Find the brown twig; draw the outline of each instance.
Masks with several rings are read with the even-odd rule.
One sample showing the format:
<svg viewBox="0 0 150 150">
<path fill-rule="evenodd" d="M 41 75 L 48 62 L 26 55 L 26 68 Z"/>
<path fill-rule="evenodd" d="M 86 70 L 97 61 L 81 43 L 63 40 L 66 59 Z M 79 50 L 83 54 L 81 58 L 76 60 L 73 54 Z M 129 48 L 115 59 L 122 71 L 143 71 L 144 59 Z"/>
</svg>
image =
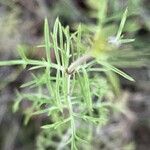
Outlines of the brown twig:
<svg viewBox="0 0 150 150">
<path fill-rule="evenodd" d="M 75 70 L 76 68 L 82 64 L 87 62 L 88 61 L 92 60 L 93 58 L 90 54 L 87 54 L 83 55 L 83 56 L 78 58 L 78 59 L 71 63 L 71 64 L 66 71 L 68 75 L 69 74 L 72 74 Z"/>
</svg>

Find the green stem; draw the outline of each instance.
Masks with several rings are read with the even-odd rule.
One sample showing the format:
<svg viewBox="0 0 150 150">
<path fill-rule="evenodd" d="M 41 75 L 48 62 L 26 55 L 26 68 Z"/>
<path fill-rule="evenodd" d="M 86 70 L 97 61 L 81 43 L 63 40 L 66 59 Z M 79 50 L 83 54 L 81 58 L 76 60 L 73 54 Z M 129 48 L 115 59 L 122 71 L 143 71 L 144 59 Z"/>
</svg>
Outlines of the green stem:
<svg viewBox="0 0 150 150">
<path fill-rule="evenodd" d="M 71 148 L 72 150 L 74 146 L 75 134 L 75 123 L 73 113 L 73 107 L 72 106 L 70 94 L 72 93 L 70 92 L 71 86 L 71 75 L 68 75 L 67 73 L 67 99 L 69 108 L 69 112 L 71 120 L 71 125 L 72 135 L 72 139 L 73 137 L 71 144 Z"/>
</svg>

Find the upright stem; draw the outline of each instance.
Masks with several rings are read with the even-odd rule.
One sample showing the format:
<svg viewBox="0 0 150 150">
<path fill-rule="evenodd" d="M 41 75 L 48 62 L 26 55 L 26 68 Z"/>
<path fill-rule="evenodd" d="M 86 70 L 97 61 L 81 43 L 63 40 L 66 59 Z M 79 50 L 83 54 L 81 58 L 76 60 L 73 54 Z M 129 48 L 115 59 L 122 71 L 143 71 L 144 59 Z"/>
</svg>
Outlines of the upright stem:
<svg viewBox="0 0 150 150">
<path fill-rule="evenodd" d="M 71 86 L 71 75 L 69 74 L 67 74 L 67 99 L 69 108 L 69 112 L 71 120 L 71 124 L 72 138 L 73 138 L 72 140 L 71 147 L 72 147 L 71 150 L 74 146 L 74 142 L 75 132 L 75 123 L 73 113 L 73 109 L 71 101 L 71 90 L 70 92 Z"/>
<path fill-rule="evenodd" d="M 67 99 L 69 107 L 69 111 L 71 115 L 73 112 L 71 101 L 70 93 L 71 95 L 70 90 L 71 85 L 70 87 L 71 83 L 71 75 L 67 75 Z"/>
</svg>

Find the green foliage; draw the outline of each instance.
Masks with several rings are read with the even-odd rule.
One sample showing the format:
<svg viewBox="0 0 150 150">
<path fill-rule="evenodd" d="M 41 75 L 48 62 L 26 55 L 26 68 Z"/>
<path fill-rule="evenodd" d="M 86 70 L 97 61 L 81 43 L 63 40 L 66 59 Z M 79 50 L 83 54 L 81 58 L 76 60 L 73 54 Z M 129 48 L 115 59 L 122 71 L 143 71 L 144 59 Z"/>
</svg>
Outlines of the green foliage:
<svg viewBox="0 0 150 150">
<path fill-rule="evenodd" d="M 24 46 L 18 46 L 18 51 L 22 59 L 5 61 L 0 61 L 0 66 L 17 65 L 21 65 L 25 68 L 30 65 L 29 71 L 32 71 L 32 80 L 22 85 L 21 88 L 30 88 L 30 93 L 17 93 L 17 97 L 13 108 L 13 112 L 17 111 L 22 100 L 26 100 L 32 102 L 32 105 L 24 112 L 26 116 L 25 123 L 26 125 L 31 117 L 37 115 L 46 115 L 49 119 L 49 123 L 42 125 L 42 131 L 37 140 L 37 148 L 40 150 L 51 146 L 56 149 L 71 149 L 72 150 L 81 149 L 88 143 L 92 143 L 93 127 L 105 125 L 109 118 L 109 111 L 111 106 L 113 106 L 112 102 L 106 99 L 107 95 L 113 87 L 115 92 L 119 94 L 119 83 L 117 80 L 116 73 L 131 81 L 134 81 L 134 79 L 114 66 L 114 64 L 120 62 L 119 58 L 113 57 L 119 60 L 115 61 L 111 59 L 112 55 L 111 54 L 118 51 L 118 47 L 124 43 L 133 42 L 133 39 L 122 39 L 122 33 L 127 16 L 127 9 L 125 10 L 117 33 L 111 34 L 114 36 L 114 40 L 109 41 L 109 37 L 107 36 L 106 42 L 113 45 L 116 50 L 109 52 L 104 52 L 104 55 L 98 56 L 91 61 L 87 62 L 84 59 L 84 55 L 89 52 L 84 50 L 88 44 L 90 50 L 95 39 L 89 40 L 94 32 L 94 38 L 102 31 L 107 31 L 105 27 L 105 22 L 107 22 L 107 1 L 103 0 L 101 8 L 95 8 L 98 12 L 97 16 L 99 21 L 96 30 L 89 26 L 87 26 L 87 30 L 86 32 L 80 25 L 75 33 L 71 33 L 68 26 L 67 27 L 63 27 L 57 18 L 54 25 L 53 32 L 49 32 L 48 20 L 45 18 L 44 29 L 44 44 L 37 47 L 45 47 L 46 59 L 35 60 L 27 58 Z M 54 50 L 56 61 L 52 62 L 50 54 L 51 54 L 51 50 Z M 68 72 L 68 68 L 70 67 L 70 62 L 75 63 L 74 68 L 72 72 Z M 88 41 L 85 46 L 82 41 L 83 40 Z M 85 130 L 88 126 L 90 130 Z M 37 73 L 33 72 L 37 69 Z M 79 61 L 75 62 L 79 59 Z"/>
</svg>

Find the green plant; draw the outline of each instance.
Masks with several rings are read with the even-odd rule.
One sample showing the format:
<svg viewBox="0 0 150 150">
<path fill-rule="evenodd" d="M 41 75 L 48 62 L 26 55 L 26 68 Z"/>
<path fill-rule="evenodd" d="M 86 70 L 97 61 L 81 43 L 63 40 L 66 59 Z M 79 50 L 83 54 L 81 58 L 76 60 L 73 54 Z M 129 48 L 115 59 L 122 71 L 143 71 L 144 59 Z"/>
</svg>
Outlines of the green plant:
<svg viewBox="0 0 150 150">
<path fill-rule="evenodd" d="M 75 33 L 70 33 L 69 27 L 63 27 L 59 21 L 59 19 L 56 19 L 52 33 L 49 32 L 48 21 L 49 20 L 45 19 L 44 30 L 44 44 L 39 46 L 45 48 L 46 55 L 46 59 L 36 60 L 30 59 L 26 57 L 23 46 L 18 46 L 18 51 L 22 59 L 5 61 L 0 61 L 0 66 L 17 65 L 23 65 L 23 67 L 30 66 L 29 70 L 32 71 L 32 80 L 20 86 L 23 88 L 29 88 L 31 92 L 29 93 L 21 93 L 17 92 L 17 98 L 13 107 L 13 111 L 17 111 L 20 103 L 24 99 L 32 102 L 32 104 L 25 112 L 26 115 L 25 124 L 27 124 L 30 118 L 35 115 L 46 114 L 49 119 L 49 123 L 43 125 L 41 128 L 44 129 L 38 137 L 37 148 L 40 149 L 45 149 L 50 146 L 56 149 L 72 149 L 72 150 L 85 148 L 89 149 L 93 142 L 97 140 L 92 136 L 94 127 L 105 125 L 109 118 L 109 112 L 110 108 L 117 109 L 114 103 L 108 99 L 109 100 L 103 100 L 114 90 L 118 95 L 119 91 L 119 85 L 117 80 L 116 73 L 131 81 L 135 80 L 125 73 L 113 66 L 117 61 L 112 60 L 112 55 L 116 54 L 115 58 L 117 59 L 118 50 L 122 44 L 134 41 L 133 39 L 122 39 L 122 32 L 127 15 L 127 8 L 123 16 L 117 34 L 114 36 L 107 35 L 108 28 L 105 28 L 104 24 L 106 15 L 106 2 L 103 0 L 104 8 L 99 10 L 99 20 L 96 31 L 94 30 L 91 31 L 91 27 L 83 28 L 81 24 Z M 52 62 L 50 55 L 50 50 L 54 50 L 56 61 Z M 104 44 L 101 39 L 101 35 L 104 35 Z M 91 51 L 87 51 L 87 47 L 91 48 Z M 101 45 L 103 50 L 104 51 L 99 51 Z M 123 63 L 126 64 L 126 58 Z M 92 54 L 95 49 L 96 53 Z M 101 74 L 94 73 L 92 72 L 98 72 Z M 94 36 L 94 38 L 90 37 Z M 109 49 L 107 49 L 109 45 Z"/>
</svg>

